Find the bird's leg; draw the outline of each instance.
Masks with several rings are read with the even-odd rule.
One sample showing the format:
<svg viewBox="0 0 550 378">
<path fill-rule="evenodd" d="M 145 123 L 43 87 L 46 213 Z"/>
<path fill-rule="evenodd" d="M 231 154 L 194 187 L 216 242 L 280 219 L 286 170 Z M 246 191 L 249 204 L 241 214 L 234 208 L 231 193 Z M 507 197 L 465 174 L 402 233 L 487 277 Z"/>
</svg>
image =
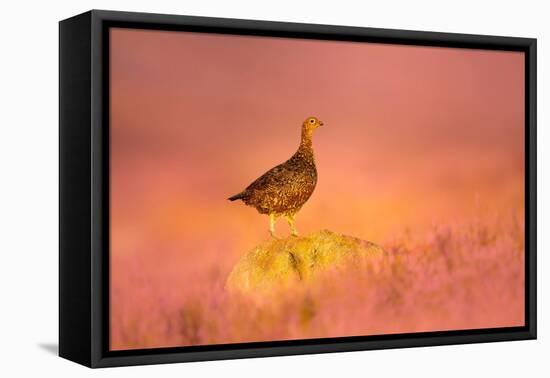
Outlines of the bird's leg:
<svg viewBox="0 0 550 378">
<path fill-rule="evenodd" d="M 272 237 L 275 238 L 276 238 L 275 231 L 275 225 L 277 218 L 275 214 L 269 214 L 270 224 L 269 231 Z"/>
<path fill-rule="evenodd" d="M 295 226 L 295 214 L 289 214 L 291 215 L 286 215 L 285 218 L 286 218 L 291 230 L 291 235 L 294 236 L 298 236 L 298 232 Z"/>
</svg>

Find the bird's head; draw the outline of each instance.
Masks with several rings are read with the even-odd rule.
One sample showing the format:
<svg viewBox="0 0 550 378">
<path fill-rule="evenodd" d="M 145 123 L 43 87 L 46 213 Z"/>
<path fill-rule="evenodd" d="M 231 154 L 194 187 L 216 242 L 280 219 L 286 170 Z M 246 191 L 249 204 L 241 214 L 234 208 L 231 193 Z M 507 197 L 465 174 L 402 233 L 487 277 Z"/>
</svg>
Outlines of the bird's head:
<svg viewBox="0 0 550 378">
<path fill-rule="evenodd" d="M 321 126 L 323 126 L 323 122 L 318 119 L 315 117 L 311 116 L 306 119 L 303 124 L 303 129 L 311 133 L 317 128 Z"/>
</svg>

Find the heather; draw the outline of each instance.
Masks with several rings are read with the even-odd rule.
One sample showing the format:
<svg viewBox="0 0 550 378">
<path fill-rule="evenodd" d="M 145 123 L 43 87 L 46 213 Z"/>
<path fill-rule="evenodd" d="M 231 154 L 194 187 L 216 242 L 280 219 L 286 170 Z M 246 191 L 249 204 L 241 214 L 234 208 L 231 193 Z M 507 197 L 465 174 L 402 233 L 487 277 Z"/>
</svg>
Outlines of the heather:
<svg viewBox="0 0 550 378">
<path fill-rule="evenodd" d="M 307 281 L 296 280 L 290 285 L 256 293 L 240 293 L 226 289 L 226 280 L 236 262 L 235 256 L 224 252 L 224 243 L 209 247 L 214 253 L 197 253 L 187 257 L 174 250 L 160 252 L 151 245 L 139 252 L 111 258 L 119 274 L 112 283 L 111 344 L 113 349 L 145 348 L 366 335 L 519 326 L 524 323 L 524 236 L 523 223 L 519 216 L 510 214 L 490 220 L 474 218 L 467 222 L 448 225 L 435 224 L 425 232 L 417 233 L 407 230 L 381 244 L 385 251 L 383 257 L 372 258 L 368 263 L 330 267 Z"/>
</svg>

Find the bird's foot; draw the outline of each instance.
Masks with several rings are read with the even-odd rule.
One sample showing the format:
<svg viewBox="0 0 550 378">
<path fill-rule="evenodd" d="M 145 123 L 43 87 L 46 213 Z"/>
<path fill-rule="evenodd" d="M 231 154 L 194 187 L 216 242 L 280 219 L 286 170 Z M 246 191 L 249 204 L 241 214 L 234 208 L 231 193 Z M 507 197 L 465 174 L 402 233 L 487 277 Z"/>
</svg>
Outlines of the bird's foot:
<svg viewBox="0 0 550 378">
<path fill-rule="evenodd" d="M 296 227 L 295 226 L 295 214 L 288 214 L 290 215 L 285 215 L 286 218 L 290 228 L 292 238 L 293 237 L 298 237 L 298 232 Z"/>
</svg>

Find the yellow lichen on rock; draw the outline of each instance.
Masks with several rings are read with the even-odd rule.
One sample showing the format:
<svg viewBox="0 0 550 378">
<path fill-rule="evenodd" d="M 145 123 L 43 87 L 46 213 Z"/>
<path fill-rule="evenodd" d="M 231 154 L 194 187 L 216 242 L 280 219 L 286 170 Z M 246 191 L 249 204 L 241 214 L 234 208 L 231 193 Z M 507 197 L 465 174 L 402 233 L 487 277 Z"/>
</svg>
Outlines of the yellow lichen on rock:
<svg viewBox="0 0 550 378">
<path fill-rule="evenodd" d="M 382 257 L 385 253 L 382 248 L 370 242 L 353 237 L 334 233 L 327 230 L 323 230 L 301 237 L 290 237 L 283 239 L 271 239 L 260 244 L 243 256 L 233 269 L 228 278 L 226 284 L 228 290 L 246 293 L 251 292 L 264 292 L 271 289 L 283 288 L 296 285 L 304 285 L 311 281 L 325 271 L 357 266 L 366 266 Z"/>
</svg>

